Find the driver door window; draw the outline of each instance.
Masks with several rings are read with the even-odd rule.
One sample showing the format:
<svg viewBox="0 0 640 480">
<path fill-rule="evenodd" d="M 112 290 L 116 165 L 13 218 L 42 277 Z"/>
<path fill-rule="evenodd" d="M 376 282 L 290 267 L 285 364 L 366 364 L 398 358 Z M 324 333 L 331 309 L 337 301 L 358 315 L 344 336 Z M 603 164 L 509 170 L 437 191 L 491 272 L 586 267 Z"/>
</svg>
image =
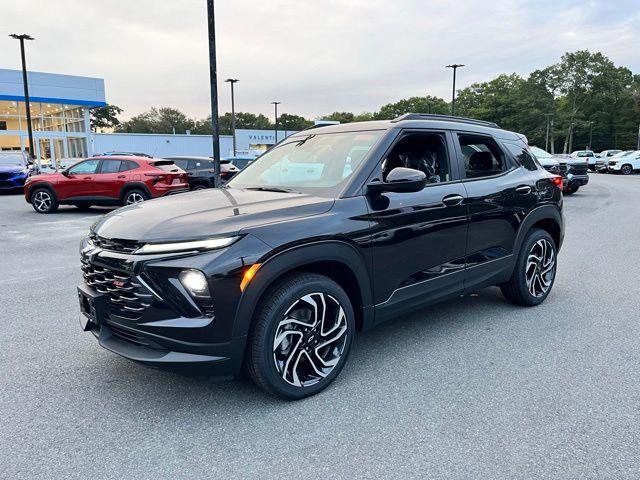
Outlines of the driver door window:
<svg viewBox="0 0 640 480">
<path fill-rule="evenodd" d="M 94 174 L 100 161 L 98 158 L 94 160 L 90 160 L 84 161 L 76 165 L 69 169 L 69 173 L 73 175 L 80 174 Z"/>
<path fill-rule="evenodd" d="M 493 138 L 481 135 L 467 134 L 458 134 L 457 136 L 463 157 L 466 178 L 470 179 L 488 177 L 498 175 L 508 170 L 507 160 Z"/>
<path fill-rule="evenodd" d="M 394 168 L 401 167 L 419 170 L 425 173 L 428 184 L 447 182 L 451 180 L 445 137 L 438 133 L 410 133 L 401 138 L 382 163 L 382 169 L 383 181 L 386 181 L 387 176 Z"/>
</svg>

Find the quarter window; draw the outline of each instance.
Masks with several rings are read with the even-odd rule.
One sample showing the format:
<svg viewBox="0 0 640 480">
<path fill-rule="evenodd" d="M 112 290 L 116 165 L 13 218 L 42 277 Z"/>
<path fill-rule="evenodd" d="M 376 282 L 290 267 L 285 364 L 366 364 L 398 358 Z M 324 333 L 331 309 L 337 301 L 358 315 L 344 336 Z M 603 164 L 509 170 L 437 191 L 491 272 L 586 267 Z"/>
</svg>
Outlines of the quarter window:
<svg viewBox="0 0 640 480">
<path fill-rule="evenodd" d="M 126 160 L 122 161 L 121 160 L 120 172 L 123 172 L 133 170 L 139 167 L 140 166 L 136 163 L 132 161 Z"/>
<path fill-rule="evenodd" d="M 486 177 L 497 175 L 504 172 L 508 169 L 504 155 L 493 138 L 480 135 L 458 134 L 458 139 L 463 158 L 466 178 L 470 179 Z"/>
<path fill-rule="evenodd" d="M 507 149 L 515 158 L 518 163 L 527 169 L 533 171 L 537 170 L 538 168 L 536 161 L 527 148 L 521 145 L 509 143 L 504 143 L 504 145 Z"/>
</svg>

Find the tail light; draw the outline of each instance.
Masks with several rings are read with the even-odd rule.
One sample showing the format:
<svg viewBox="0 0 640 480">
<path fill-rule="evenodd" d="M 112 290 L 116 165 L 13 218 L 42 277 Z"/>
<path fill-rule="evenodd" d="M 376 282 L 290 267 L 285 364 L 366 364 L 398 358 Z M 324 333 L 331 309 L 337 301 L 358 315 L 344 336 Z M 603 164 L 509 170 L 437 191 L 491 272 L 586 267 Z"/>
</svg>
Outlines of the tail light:
<svg viewBox="0 0 640 480">
<path fill-rule="evenodd" d="M 552 183 L 556 186 L 561 190 L 563 189 L 563 178 L 560 176 L 554 176 L 552 179 Z"/>
</svg>

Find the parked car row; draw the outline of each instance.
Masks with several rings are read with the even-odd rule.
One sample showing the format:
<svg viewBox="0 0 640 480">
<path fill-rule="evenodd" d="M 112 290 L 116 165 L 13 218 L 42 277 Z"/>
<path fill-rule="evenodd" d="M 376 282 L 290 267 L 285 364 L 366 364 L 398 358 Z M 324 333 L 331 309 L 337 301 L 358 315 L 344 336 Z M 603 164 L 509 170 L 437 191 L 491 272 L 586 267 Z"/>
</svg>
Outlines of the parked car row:
<svg viewBox="0 0 640 480">
<path fill-rule="evenodd" d="M 626 151 L 622 151 L 607 158 L 598 159 L 596 166 L 596 171 L 603 173 L 619 173 L 625 175 L 629 175 L 640 170 L 640 150 L 628 150 Z"/>
<path fill-rule="evenodd" d="M 538 161 L 547 171 L 561 175 L 563 178 L 563 192 L 566 194 L 572 194 L 577 192 L 580 187 L 587 185 L 589 181 L 587 159 L 580 157 L 562 156 L 564 157 L 555 156 L 538 147 L 532 146 L 529 148 Z"/>
</svg>

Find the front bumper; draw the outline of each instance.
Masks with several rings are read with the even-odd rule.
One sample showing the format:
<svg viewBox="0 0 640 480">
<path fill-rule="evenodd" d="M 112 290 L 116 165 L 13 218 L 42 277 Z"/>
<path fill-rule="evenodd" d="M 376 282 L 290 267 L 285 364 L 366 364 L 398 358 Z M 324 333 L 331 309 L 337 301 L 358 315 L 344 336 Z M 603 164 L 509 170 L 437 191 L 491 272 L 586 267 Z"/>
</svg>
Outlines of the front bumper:
<svg viewBox="0 0 640 480">
<path fill-rule="evenodd" d="M 589 182 L 589 176 L 587 175 L 580 175 L 568 174 L 566 178 L 566 185 L 569 186 L 583 186 L 588 184 Z"/>
<path fill-rule="evenodd" d="M 21 172 L 19 173 L 14 173 L 10 174 L 4 173 L 0 174 L 0 191 L 6 191 L 10 190 L 23 189 L 25 182 L 28 177 L 28 175 Z"/>
<path fill-rule="evenodd" d="M 184 373 L 196 373 L 222 377 L 234 376 L 239 372 L 243 361 L 247 331 L 235 331 L 237 312 L 242 293 L 239 288 L 244 265 L 241 254 L 250 260 L 264 245 L 253 237 L 247 236 L 225 249 L 188 254 L 142 255 L 110 251 L 83 241 L 81 252 L 84 281 L 77 290 L 80 307 L 80 324 L 83 330 L 92 332 L 102 347 L 126 358 L 149 366 Z M 212 296 L 203 302 L 191 297 L 178 280 L 179 273 L 186 269 L 195 269 L 205 272 Z"/>
</svg>

